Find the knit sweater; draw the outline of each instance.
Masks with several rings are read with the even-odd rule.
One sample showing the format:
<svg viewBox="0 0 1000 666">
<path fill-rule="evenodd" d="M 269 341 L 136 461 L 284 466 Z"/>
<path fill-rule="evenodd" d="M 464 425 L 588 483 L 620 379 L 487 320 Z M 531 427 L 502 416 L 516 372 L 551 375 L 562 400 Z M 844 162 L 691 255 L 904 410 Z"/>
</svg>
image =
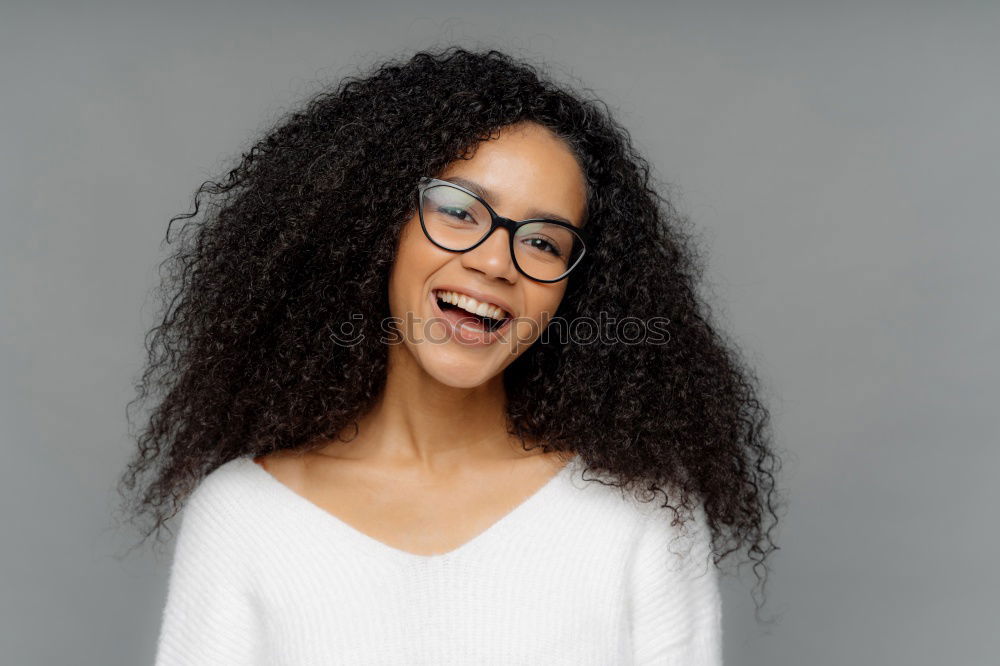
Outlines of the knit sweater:
<svg viewBox="0 0 1000 666">
<path fill-rule="evenodd" d="M 445 554 L 419 555 L 394 548 L 363 533 L 296 492 L 245 455 L 221 465 L 200 481 L 185 505 L 173 555 L 155 662 L 156 666 L 247 665 L 287 666 L 372 665 L 534 665 L 611 666 L 633 664 L 718 666 L 722 663 L 720 598 L 703 509 L 699 504 L 684 527 L 670 525 L 674 511 L 659 506 L 663 496 L 641 503 L 631 493 L 600 482 L 577 455 L 538 491 L 478 536 Z"/>
</svg>

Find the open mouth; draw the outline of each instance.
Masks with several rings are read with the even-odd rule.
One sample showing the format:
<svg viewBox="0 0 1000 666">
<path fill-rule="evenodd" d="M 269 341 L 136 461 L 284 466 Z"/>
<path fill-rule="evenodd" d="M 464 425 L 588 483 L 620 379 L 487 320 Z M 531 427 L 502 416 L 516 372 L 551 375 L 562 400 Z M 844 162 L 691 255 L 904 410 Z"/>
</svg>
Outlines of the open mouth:
<svg viewBox="0 0 1000 666">
<path fill-rule="evenodd" d="M 461 326 L 471 327 L 489 333 L 494 333 L 502 330 L 511 319 L 511 315 L 500 307 L 487 302 L 482 302 L 460 293 L 444 290 L 435 290 L 433 294 L 442 313 L 454 323 Z"/>
</svg>

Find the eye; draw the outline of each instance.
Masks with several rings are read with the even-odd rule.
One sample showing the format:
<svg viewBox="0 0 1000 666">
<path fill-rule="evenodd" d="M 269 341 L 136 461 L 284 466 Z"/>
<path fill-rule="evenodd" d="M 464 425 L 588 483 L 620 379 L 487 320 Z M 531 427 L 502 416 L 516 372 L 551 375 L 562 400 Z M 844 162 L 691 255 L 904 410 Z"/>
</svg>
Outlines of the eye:
<svg viewBox="0 0 1000 666">
<path fill-rule="evenodd" d="M 559 249 L 555 244 L 544 238 L 538 236 L 524 240 L 524 242 L 530 247 L 553 255 L 557 257 L 561 256 L 561 253 Z"/>
<path fill-rule="evenodd" d="M 475 222 L 475 220 L 469 211 L 463 208 L 453 207 L 438 207 L 438 211 L 444 214 L 459 220 Z"/>
</svg>

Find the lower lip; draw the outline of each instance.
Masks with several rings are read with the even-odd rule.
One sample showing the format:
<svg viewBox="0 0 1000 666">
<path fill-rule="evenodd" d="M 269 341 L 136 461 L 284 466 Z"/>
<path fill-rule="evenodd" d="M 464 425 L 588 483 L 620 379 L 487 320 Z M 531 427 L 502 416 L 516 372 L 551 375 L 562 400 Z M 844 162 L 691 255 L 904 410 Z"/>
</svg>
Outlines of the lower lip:
<svg viewBox="0 0 1000 666">
<path fill-rule="evenodd" d="M 434 316 L 445 322 L 449 330 L 450 338 L 466 346 L 475 347 L 486 347 L 498 342 L 509 327 L 512 319 L 508 318 L 497 330 L 488 331 L 476 325 L 468 326 L 458 322 L 459 315 L 454 311 L 445 312 L 438 306 L 435 294 L 431 290 L 429 297 Z"/>
</svg>

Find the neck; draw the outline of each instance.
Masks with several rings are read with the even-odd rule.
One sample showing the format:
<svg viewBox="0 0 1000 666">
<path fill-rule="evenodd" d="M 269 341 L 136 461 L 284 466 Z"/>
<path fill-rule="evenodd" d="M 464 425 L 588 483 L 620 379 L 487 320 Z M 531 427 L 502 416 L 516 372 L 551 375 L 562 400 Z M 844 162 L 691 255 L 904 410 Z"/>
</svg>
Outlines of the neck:
<svg viewBox="0 0 1000 666">
<path fill-rule="evenodd" d="M 373 408 L 358 421 L 357 435 L 349 443 L 336 445 L 336 456 L 356 459 L 381 460 L 393 466 L 421 467 L 430 471 L 460 467 L 472 462 L 519 458 L 529 455 L 515 438 L 507 433 L 506 396 L 501 373 L 479 386 L 468 388 L 453 387 L 442 383 L 424 371 L 414 357 L 400 345 L 394 345 L 390 348 L 386 386 Z M 344 431 L 344 440 L 355 433 L 352 425 Z"/>
</svg>

